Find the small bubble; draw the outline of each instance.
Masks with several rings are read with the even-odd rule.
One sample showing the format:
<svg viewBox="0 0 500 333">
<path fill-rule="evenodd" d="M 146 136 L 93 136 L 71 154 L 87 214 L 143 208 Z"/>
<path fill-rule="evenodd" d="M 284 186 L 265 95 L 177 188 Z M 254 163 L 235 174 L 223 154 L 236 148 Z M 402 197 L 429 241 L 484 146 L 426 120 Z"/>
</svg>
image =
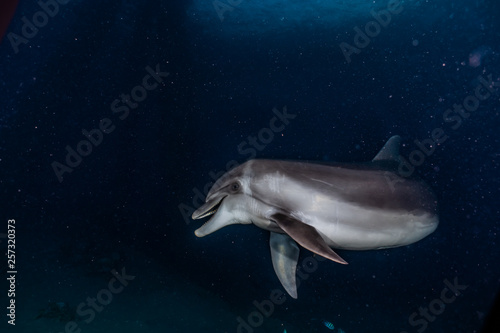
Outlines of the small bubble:
<svg viewBox="0 0 500 333">
<path fill-rule="evenodd" d="M 412 41 L 412 45 L 414 46 L 418 46 L 419 45 L 419 41 L 416 39 Z"/>
</svg>

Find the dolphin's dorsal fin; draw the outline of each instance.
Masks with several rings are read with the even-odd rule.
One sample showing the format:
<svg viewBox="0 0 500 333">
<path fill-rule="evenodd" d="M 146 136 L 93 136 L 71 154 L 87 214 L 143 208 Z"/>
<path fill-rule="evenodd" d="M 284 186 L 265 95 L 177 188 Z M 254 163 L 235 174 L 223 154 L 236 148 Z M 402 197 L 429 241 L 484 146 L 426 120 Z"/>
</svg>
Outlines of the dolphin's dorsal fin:
<svg viewBox="0 0 500 333">
<path fill-rule="evenodd" d="M 398 164 L 400 160 L 399 149 L 401 140 L 400 136 L 396 135 L 390 138 L 378 153 L 373 160 L 374 161 L 389 161 L 398 162 Z"/>
<path fill-rule="evenodd" d="M 347 262 L 343 259 L 328 246 L 322 237 L 315 228 L 292 217 L 281 213 L 277 213 L 271 216 L 271 220 L 272 220 L 295 241 L 308 250 L 338 263 L 347 264 Z"/>
</svg>

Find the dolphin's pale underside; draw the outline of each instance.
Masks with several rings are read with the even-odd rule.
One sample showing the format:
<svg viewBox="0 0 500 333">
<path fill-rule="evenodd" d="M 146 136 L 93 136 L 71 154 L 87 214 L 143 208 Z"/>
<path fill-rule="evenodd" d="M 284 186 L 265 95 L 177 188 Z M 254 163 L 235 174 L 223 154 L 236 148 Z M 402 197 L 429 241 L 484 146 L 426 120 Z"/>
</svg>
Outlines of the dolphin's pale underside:
<svg viewBox="0 0 500 333">
<path fill-rule="evenodd" d="M 321 164 L 274 160 L 251 160 L 229 171 L 216 181 L 207 195 L 206 203 L 192 214 L 192 219 L 199 219 L 213 214 L 209 221 L 195 231 L 196 236 L 202 237 L 230 224 L 253 224 L 271 232 L 270 244 L 273 267 L 284 288 L 292 297 L 297 298 L 296 271 L 299 254 L 298 244 L 315 253 L 338 263 L 347 264 L 333 249 L 357 250 L 369 250 L 396 247 L 410 244 L 420 240 L 433 232 L 438 226 L 437 204 L 434 194 L 426 184 L 417 178 L 401 178 L 396 171 L 399 160 L 400 136 L 393 136 L 370 163 L 358 164 Z"/>
</svg>

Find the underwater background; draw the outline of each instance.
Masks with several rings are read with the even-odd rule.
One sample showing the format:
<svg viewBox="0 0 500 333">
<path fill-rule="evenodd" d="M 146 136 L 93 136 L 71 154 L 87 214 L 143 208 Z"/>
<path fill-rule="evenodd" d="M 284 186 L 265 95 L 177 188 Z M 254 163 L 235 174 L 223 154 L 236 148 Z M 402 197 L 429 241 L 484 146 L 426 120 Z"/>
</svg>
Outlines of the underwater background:
<svg viewBox="0 0 500 333">
<path fill-rule="evenodd" d="M 243 0 L 143 1 L 21 0 L 0 45 L 0 243 L 2 252 L 1 332 L 355 332 L 479 332 L 500 285 L 499 217 L 500 157 L 500 2 L 492 0 L 463 1 L 354 1 Z M 200 239 L 193 232 L 202 224 L 189 216 L 202 203 L 212 182 L 232 166 L 253 158 L 348 162 L 369 162 L 392 134 L 403 137 L 401 153 L 417 174 L 431 186 L 439 200 L 440 222 L 438 229 L 420 242 L 399 248 L 374 251 L 338 251 L 350 265 L 322 261 L 308 270 L 296 300 L 287 295 L 277 304 L 268 305 L 272 290 L 282 288 L 272 268 L 267 231 L 248 225 L 233 225 Z M 442 307 L 442 292 L 451 285 L 459 286 L 452 300 Z M 269 131 L 271 119 L 286 112 L 278 131 Z M 437 136 L 447 137 L 426 150 L 418 144 Z M 15 253 L 7 246 L 15 234 Z M 312 254 L 303 249 L 300 262 Z M 15 259 L 15 266 L 8 266 L 8 259 Z M 15 300 L 15 315 L 9 308 Z"/>
</svg>

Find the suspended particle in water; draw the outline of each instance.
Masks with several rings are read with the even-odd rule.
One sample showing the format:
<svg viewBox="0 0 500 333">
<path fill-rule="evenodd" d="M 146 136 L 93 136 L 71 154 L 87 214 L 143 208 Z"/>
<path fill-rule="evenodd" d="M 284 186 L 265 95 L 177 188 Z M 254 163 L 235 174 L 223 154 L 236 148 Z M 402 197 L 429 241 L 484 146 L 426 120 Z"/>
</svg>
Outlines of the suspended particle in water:
<svg viewBox="0 0 500 333">
<path fill-rule="evenodd" d="M 469 66 L 475 68 L 480 66 L 482 62 L 484 57 L 490 53 L 491 49 L 490 47 L 486 46 L 481 46 L 473 50 L 469 55 Z"/>
</svg>

